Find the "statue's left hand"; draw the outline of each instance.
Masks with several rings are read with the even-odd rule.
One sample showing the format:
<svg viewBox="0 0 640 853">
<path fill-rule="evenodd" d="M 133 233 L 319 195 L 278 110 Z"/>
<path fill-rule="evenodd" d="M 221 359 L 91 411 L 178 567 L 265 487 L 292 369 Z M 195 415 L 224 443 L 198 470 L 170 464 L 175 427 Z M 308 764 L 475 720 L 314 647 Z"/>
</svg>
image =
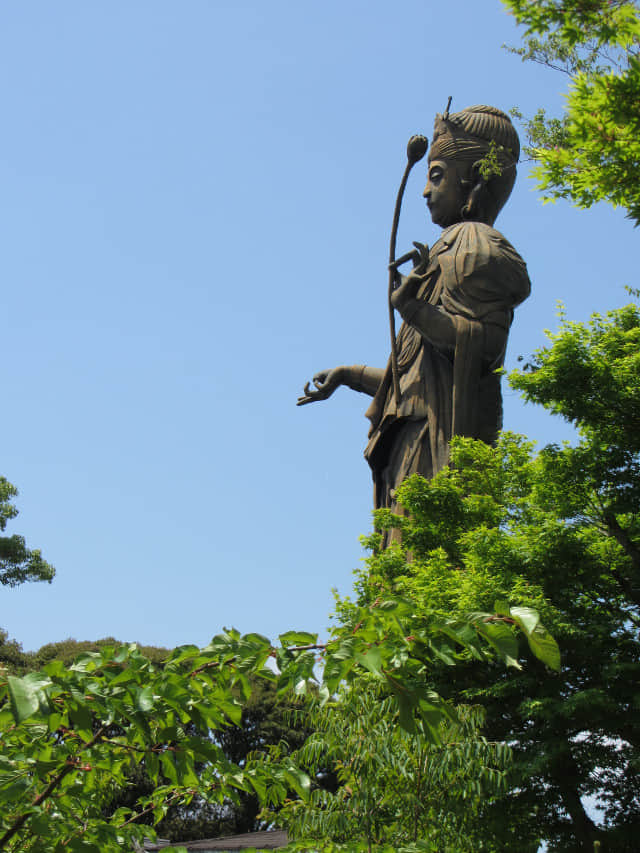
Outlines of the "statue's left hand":
<svg viewBox="0 0 640 853">
<path fill-rule="evenodd" d="M 391 296 L 391 300 L 392 304 L 397 310 L 401 311 L 404 305 L 410 300 L 415 298 L 420 287 L 424 283 L 429 260 L 429 250 L 427 246 L 418 242 L 413 242 L 416 249 L 414 256 L 414 269 L 406 276 L 400 275 L 396 269 L 396 274 L 398 285 Z"/>
<path fill-rule="evenodd" d="M 315 387 L 311 389 L 311 383 L 308 381 L 304 387 L 303 395 L 298 398 L 296 405 L 301 406 L 313 402 L 324 400 L 330 397 L 334 392 L 343 382 L 345 368 L 341 366 L 330 370 L 324 370 L 314 375 L 312 381 Z"/>
</svg>

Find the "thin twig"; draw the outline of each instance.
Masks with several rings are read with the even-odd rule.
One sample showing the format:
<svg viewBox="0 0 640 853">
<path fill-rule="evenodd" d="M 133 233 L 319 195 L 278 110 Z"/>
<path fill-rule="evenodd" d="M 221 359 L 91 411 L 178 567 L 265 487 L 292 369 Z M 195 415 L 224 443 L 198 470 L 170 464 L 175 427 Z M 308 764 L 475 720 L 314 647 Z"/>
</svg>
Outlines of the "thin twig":
<svg viewBox="0 0 640 853">
<path fill-rule="evenodd" d="M 151 812 L 156 808 L 156 804 L 152 804 L 142 811 L 135 814 L 124 822 L 118 825 L 118 829 L 124 828 L 124 827 L 133 823 L 140 818 Z M 178 791 L 164 801 L 164 805 L 168 805 L 176 799 L 184 795 L 185 791 Z M 188 789 L 189 793 L 195 793 L 194 789 Z"/>
</svg>

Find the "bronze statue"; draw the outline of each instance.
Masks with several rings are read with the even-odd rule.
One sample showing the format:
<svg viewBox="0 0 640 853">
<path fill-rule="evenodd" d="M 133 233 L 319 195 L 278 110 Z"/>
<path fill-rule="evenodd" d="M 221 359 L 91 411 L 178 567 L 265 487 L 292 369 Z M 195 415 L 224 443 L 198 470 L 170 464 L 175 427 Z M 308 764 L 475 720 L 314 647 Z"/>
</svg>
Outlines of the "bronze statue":
<svg viewBox="0 0 640 853">
<path fill-rule="evenodd" d="M 342 366 L 317 373 L 298 401 L 298 406 L 326 399 L 342 384 L 374 398 L 366 413 L 372 424 L 365 453 L 373 474 L 375 508 L 386 507 L 398 511 L 394 490 L 413 472 L 430 479 L 448 463 L 449 442 L 453 435 L 471 436 L 493 444 L 502 425 L 502 400 L 498 370 L 502 367 L 514 308 L 531 293 L 525 262 L 507 240 L 491 226 L 513 190 L 520 145 L 516 131 L 507 115 L 494 107 L 479 105 L 451 114 L 437 115 L 428 160 L 428 179 L 423 193 L 433 222 L 444 230 L 430 250 L 423 244 L 413 243 L 417 250 L 389 265 L 395 280 L 390 301 L 404 319 L 397 338 L 398 397 L 395 393 L 391 360 L 385 369 L 362 365 Z M 411 258 L 415 266 L 405 278 L 396 268 Z"/>
</svg>

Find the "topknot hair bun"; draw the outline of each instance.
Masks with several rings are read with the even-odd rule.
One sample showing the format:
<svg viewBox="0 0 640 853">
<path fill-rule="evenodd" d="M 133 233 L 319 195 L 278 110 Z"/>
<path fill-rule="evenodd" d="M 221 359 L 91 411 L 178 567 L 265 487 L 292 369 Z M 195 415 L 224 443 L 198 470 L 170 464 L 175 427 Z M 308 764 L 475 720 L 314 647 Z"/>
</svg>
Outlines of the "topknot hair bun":
<svg viewBox="0 0 640 853">
<path fill-rule="evenodd" d="M 493 141 L 508 151 L 517 163 L 520 153 L 520 145 L 518 135 L 509 116 L 498 108 L 486 105 L 476 105 L 467 108 L 457 113 L 449 114 L 447 121 L 471 136 L 488 141 Z"/>
</svg>

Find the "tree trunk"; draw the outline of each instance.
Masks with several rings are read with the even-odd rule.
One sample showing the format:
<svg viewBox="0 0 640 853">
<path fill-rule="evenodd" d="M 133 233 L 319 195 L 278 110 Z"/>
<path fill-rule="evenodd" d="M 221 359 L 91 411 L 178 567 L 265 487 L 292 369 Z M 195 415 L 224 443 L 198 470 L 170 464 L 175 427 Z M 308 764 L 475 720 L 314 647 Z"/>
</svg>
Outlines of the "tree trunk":
<svg viewBox="0 0 640 853">
<path fill-rule="evenodd" d="M 594 848 L 594 844 L 601 832 L 588 815 L 585 810 L 578 792 L 579 771 L 571 752 L 568 748 L 562 757 L 556 778 L 561 795 L 563 805 L 571 819 L 576 840 L 578 844 L 577 850 L 592 852 Z"/>
</svg>

